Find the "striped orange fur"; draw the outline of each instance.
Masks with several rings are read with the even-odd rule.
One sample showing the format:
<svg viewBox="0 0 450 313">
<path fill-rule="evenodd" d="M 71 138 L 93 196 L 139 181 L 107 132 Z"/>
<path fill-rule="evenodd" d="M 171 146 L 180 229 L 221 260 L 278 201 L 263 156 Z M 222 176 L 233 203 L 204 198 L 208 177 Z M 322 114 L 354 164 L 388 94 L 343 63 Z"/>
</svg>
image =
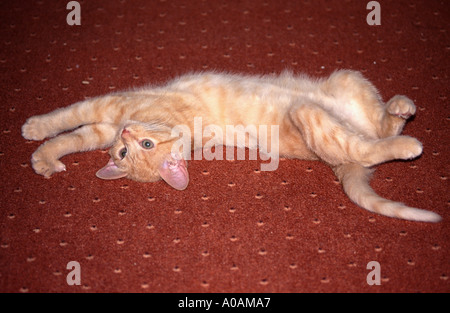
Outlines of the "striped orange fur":
<svg viewBox="0 0 450 313">
<path fill-rule="evenodd" d="M 185 75 L 173 80 L 162 86 L 151 86 L 124 92 L 115 93 L 80 102 L 49 113 L 29 118 L 21 129 L 23 137 L 30 140 L 41 140 L 53 136 L 33 153 L 31 162 L 35 172 L 47 177 L 66 169 L 60 158 L 69 153 L 110 147 L 110 162 L 96 174 L 102 179 L 115 179 L 123 177 L 144 182 L 153 182 L 162 178 L 170 185 L 179 190 L 186 189 L 189 180 L 185 160 L 172 150 L 177 138 L 173 136 L 172 131 L 176 125 L 185 125 L 190 133 L 193 149 L 199 149 L 212 138 L 213 133 L 204 134 L 202 130 L 209 125 L 215 125 L 225 132 L 226 125 L 258 125 L 279 126 L 279 138 L 267 137 L 266 149 L 276 141 L 279 145 L 279 155 L 292 158 L 324 161 L 332 167 L 349 198 L 367 210 L 388 216 L 411 220 L 435 222 L 440 221 L 440 216 L 433 212 L 411 208 L 401 203 L 391 201 L 378 196 L 368 184 L 374 165 L 396 159 L 412 159 L 422 154 L 422 144 L 414 138 L 400 135 L 406 120 L 416 112 L 415 105 L 408 97 L 397 95 L 384 104 L 375 87 L 358 72 L 340 69 L 326 78 L 317 79 L 285 72 L 279 75 L 255 76 L 236 75 L 220 73 L 202 73 Z M 194 120 L 197 116 L 202 118 L 201 138 L 206 136 L 200 144 L 194 140 L 196 130 Z M 250 134 L 246 132 L 246 146 L 251 142 Z M 258 144 L 262 145 L 260 135 L 256 133 Z"/>
</svg>

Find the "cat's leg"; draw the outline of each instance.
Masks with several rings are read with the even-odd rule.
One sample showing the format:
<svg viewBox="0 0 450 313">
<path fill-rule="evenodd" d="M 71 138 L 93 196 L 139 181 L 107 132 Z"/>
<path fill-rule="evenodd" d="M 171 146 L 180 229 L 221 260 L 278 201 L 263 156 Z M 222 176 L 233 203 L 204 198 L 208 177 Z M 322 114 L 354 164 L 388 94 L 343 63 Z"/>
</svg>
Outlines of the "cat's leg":
<svg viewBox="0 0 450 313">
<path fill-rule="evenodd" d="M 64 131 L 73 129 L 84 124 L 88 124 L 89 115 L 85 113 L 80 115 L 80 109 L 94 106 L 91 101 L 84 101 L 84 102 L 80 102 L 64 108 L 57 109 L 49 113 L 30 117 L 22 127 L 22 135 L 25 139 L 32 140 L 42 140 L 48 137 L 54 136 Z"/>
<path fill-rule="evenodd" d="M 41 145 L 33 154 L 31 160 L 32 166 L 36 173 L 49 178 L 53 173 L 58 172 L 65 171 L 67 167 L 58 159 L 63 156 L 71 153 L 105 148 L 111 145 L 116 137 L 117 129 L 113 124 L 93 124 L 83 126 L 70 133 L 57 136 Z"/>
<path fill-rule="evenodd" d="M 326 96 L 323 106 L 330 114 L 351 125 L 357 132 L 365 135 L 366 137 L 374 139 L 381 138 L 380 133 L 380 121 L 385 117 L 385 109 L 381 97 L 373 84 L 365 78 L 360 72 L 348 70 L 339 70 L 331 74 L 329 78 L 323 81 L 321 85 L 321 89 Z"/>
<path fill-rule="evenodd" d="M 323 109 L 314 103 L 300 103 L 292 106 L 289 113 L 292 121 L 299 129 L 303 138 L 310 149 L 319 157 L 331 165 L 337 165 L 347 163 L 358 163 L 367 167 L 395 159 L 411 159 L 418 156 L 422 153 L 422 144 L 414 138 L 406 136 L 396 136 L 379 139 L 372 139 L 357 133 Z"/>
<path fill-rule="evenodd" d="M 335 99 L 341 99 L 342 106 L 331 108 L 331 111 L 336 110 L 335 116 L 344 111 L 351 111 L 352 114 L 344 114 L 353 118 L 345 118 L 348 123 L 352 125 L 360 131 L 372 138 L 384 138 L 399 135 L 403 129 L 406 120 L 415 114 L 416 108 L 412 100 L 405 96 L 397 95 L 392 98 L 385 104 L 374 85 L 369 81 L 363 77 L 362 73 L 346 70 L 342 70 L 333 73 L 322 85 L 322 89 L 327 95 L 331 95 Z"/>
<path fill-rule="evenodd" d="M 119 123 L 124 114 L 126 105 L 126 98 L 119 95 L 111 95 L 91 99 L 73 104 L 67 107 L 58 109 L 46 114 L 30 117 L 22 127 L 22 135 L 25 139 L 32 140 L 42 140 L 48 137 L 54 136 L 64 131 L 71 130 L 83 125 L 98 123 Z"/>
</svg>

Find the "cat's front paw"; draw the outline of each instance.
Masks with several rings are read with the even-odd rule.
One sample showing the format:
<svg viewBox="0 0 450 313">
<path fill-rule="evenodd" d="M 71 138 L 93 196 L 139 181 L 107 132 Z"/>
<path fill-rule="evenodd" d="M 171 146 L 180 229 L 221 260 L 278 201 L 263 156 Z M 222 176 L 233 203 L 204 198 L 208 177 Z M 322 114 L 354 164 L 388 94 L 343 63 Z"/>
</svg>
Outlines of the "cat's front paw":
<svg viewBox="0 0 450 313">
<path fill-rule="evenodd" d="M 65 166 L 61 161 L 49 158 L 47 158 L 43 155 L 38 152 L 40 151 L 36 151 L 33 155 L 31 160 L 32 166 L 36 173 L 44 176 L 48 179 L 52 174 L 57 172 L 66 171 L 66 167 Z"/>
<path fill-rule="evenodd" d="M 416 110 L 416 106 L 414 105 L 413 101 L 408 98 L 408 97 L 400 95 L 396 95 L 388 102 L 387 107 L 387 112 L 392 115 L 397 116 L 404 119 L 407 119 L 415 114 Z"/>
<path fill-rule="evenodd" d="M 41 117 L 39 116 L 34 116 L 30 118 L 26 121 L 26 122 L 22 127 L 22 135 L 25 139 L 30 140 L 42 140 L 44 139 L 48 136 L 45 123 L 43 122 Z"/>
</svg>

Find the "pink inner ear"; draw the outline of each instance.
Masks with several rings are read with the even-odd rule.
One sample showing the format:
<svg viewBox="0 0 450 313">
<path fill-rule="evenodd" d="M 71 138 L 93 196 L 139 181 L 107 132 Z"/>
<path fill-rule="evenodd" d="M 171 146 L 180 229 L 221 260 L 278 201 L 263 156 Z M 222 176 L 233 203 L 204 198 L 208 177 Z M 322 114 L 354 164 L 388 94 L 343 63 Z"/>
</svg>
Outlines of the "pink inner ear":
<svg viewBox="0 0 450 313">
<path fill-rule="evenodd" d="M 112 157 L 104 167 L 97 171 L 96 176 L 99 178 L 107 180 L 111 180 L 121 178 L 127 176 L 127 173 L 122 171 L 117 167 L 113 161 Z"/>
<path fill-rule="evenodd" d="M 161 176 L 169 185 L 178 190 L 184 190 L 187 186 L 189 182 L 189 177 L 187 169 L 185 160 L 181 158 L 180 159 L 174 158 L 170 155 L 162 164 L 159 169 L 159 172 Z"/>
</svg>

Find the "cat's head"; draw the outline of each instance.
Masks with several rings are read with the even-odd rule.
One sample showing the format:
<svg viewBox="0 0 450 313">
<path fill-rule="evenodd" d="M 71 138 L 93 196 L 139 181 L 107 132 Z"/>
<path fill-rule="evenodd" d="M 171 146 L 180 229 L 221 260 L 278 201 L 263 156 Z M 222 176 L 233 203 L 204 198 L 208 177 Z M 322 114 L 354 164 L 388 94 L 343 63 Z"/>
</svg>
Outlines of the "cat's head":
<svg viewBox="0 0 450 313">
<path fill-rule="evenodd" d="M 116 179 L 124 177 L 141 182 L 153 182 L 162 178 L 170 185 L 176 189 L 181 190 L 185 189 L 188 185 L 189 179 L 185 160 L 181 158 L 180 154 L 171 154 L 172 146 L 175 140 L 171 135 L 171 129 L 166 126 L 152 124 L 132 123 L 127 125 L 121 130 L 109 152 L 111 157 L 108 163 L 96 173 L 96 176 L 102 179 Z"/>
</svg>

